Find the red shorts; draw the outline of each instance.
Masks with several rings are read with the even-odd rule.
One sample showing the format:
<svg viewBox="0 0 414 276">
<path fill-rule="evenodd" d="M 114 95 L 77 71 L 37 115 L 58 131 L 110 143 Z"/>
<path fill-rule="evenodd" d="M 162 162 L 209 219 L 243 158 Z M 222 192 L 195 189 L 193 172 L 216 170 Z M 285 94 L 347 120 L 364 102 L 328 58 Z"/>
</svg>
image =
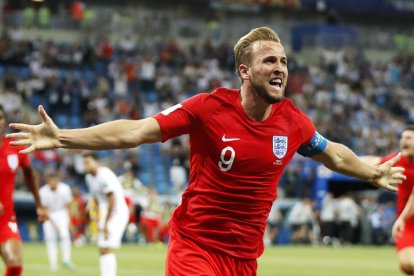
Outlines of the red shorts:
<svg viewBox="0 0 414 276">
<path fill-rule="evenodd" d="M 234 257 L 220 252 L 205 248 L 203 248 L 190 239 L 182 236 L 172 230 L 169 242 L 166 265 L 166 271 L 165 275 L 170 276 L 196 276 L 200 275 L 207 276 L 214 276 L 218 275 L 227 276 L 255 276 L 257 269 L 257 260 L 255 259 L 248 260 Z"/>
<path fill-rule="evenodd" d="M 404 230 L 401 235 L 396 238 L 395 243 L 396 243 L 397 251 L 399 251 L 405 248 L 410 247 L 414 247 L 414 224 L 406 224 Z"/>
<path fill-rule="evenodd" d="M 0 244 L 3 243 L 8 240 L 13 238 L 21 240 L 21 238 L 16 221 L 13 219 L 11 218 L 8 220 L 0 222 Z"/>
</svg>

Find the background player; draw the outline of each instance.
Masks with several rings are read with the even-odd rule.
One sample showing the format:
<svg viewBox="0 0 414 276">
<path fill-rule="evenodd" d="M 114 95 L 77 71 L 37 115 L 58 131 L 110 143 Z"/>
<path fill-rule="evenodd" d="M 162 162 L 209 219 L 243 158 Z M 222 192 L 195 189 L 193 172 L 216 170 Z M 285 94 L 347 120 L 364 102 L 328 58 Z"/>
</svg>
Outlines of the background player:
<svg viewBox="0 0 414 276">
<path fill-rule="evenodd" d="M 393 228 L 393 234 L 398 252 L 398 257 L 401 270 L 410 275 L 414 275 L 414 218 L 412 208 L 413 203 L 414 204 L 412 197 L 413 197 L 414 177 L 414 125 L 407 125 L 401 135 L 400 142 L 400 150 L 402 157 L 395 165 L 405 168 L 406 179 L 398 186 L 397 199 L 397 215 L 399 216 Z M 373 156 L 362 157 L 373 164 L 380 164 L 394 157 L 398 153 L 392 153 L 382 158 Z"/>
<path fill-rule="evenodd" d="M 86 174 L 86 181 L 89 188 L 90 196 L 95 199 L 99 213 L 99 231 L 97 243 L 100 251 L 100 270 L 102 276 L 112 276 L 116 275 L 117 265 L 116 258 L 113 249 L 121 247 L 121 240 L 129 219 L 129 210 L 126 203 L 122 186 L 117 177 L 109 168 L 101 166 L 95 154 L 89 153 L 84 155 L 84 170 Z"/>
<path fill-rule="evenodd" d="M 70 223 L 69 206 L 72 200 L 72 195 L 70 187 L 66 184 L 60 181 L 60 178 L 57 171 L 51 171 L 47 177 L 47 183 L 40 190 L 40 195 L 42 203 L 48 210 L 48 220 L 43 223 L 44 239 L 45 239 L 50 268 L 53 272 L 58 269 L 57 261 L 58 253 L 57 246 L 58 248 L 58 239 L 60 242 L 63 266 L 71 271 L 74 267 L 71 261 L 71 248 Z"/>
<path fill-rule="evenodd" d="M 0 254 L 6 266 L 6 270 L 5 275 L 21 275 L 22 271 L 22 241 L 18 229 L 14 208 L 13 195 L 15 183 L 15 179 L 18 168 L 22 168 L 26 185 L 34 197 L 39 221 L 43 222 L 46 218 L 46 210 L 42 207 L 38 190 L 38 186 L 32 170 L 29 155 L 24 155 L 18 153 L 24 148 L 20 147 L 14 147 L 9 145 L 10 139 L 4 137 L 6 116 L 4 108 L 0 104 L 0 181 L 1 185 L 0 200 Z"/>
<path fill-rule="evenodd" d="M 395 191 L 393 184 L 399 184 L 404 177 L 402 168 L 391 168 L 398 156 L 379 166 L 372 166 L 364 163 L 347 147 L 327 140 L 316 132 L 315 127 L 308 117 L 293 105 L 284 95 L 288 75 L 286 54 L 277 34 L 269 28 L 263 27 L 253 30 L 239 40 L 234 49 L 237 73 L 241 81 L 241 90 L 220 88 L 209 94 L 201 93 L 150 118 L 139 120 L 119 120 L 84 129 L 60 130 L 46 113 L 42 106 L 38 109 L 43 121 L 40 125 L 10 124 L 15 128 L 25 132 L 10 136 L 21 139 L 13 145 L 29 145 L 22 153 L 27 153 L 37 149 L 55 148 L 110 149 L 135 147 L 141 144 L 166 140 L 186 133 L 190 135 L 190 151 L 191 168 L 189 185 L 182 197 L 182 203 L 175 211 L 171 220 L 171 232 L 167 260 L 166 275 L 256 275 L 257 259 L 263 252 L 263 236 L 269 211 L 277 195 L 277 185 L 284 169 L 297 151 L 322 163 L 330 169 L 356 177 L 380 187 Z"/>
</svg>

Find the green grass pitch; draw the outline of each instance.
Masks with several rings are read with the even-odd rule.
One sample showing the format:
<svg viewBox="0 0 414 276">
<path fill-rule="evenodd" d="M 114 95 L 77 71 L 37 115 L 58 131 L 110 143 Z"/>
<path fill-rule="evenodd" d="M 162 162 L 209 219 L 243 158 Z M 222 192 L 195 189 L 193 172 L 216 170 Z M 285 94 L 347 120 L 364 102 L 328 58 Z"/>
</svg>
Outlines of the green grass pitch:
<svg viewBox="0 0 414 276">
<path fill-rule="evenodd" d="M 290 276 L 359 276 L 399 276 L 404 275 L 398 271 L 397 257 L 394 247 L 389 246 L 383 247 L 348 247 L 344 248 L 288 246 L 267 247 L 259 262 L 258 276 L 273 276 L 277 275 Z M 23 275 L 32 276 L 58 276 L 81 275 L 99 275 L 98 252 L 96 246 L 88 245 L 78 248 L 73 248 L 73 261 L 77 267 L 74 272 L 67 271 L 61 266 L 57 272 L 49 272 L 45 246 L 41 243 L 25 243 L 24 248 L 24 270 Z M 118 263 L 118 276 L 129 276 L 136 275 L 153 276 L 164 275 L 164 262 L 166 254 L 166 246 L 160 244 L 147 246 L 143 245 L 125 244 L 116 252 Z M 4 265 L 0 264 L 0 275 L 4 270 Z"/>
</svg>

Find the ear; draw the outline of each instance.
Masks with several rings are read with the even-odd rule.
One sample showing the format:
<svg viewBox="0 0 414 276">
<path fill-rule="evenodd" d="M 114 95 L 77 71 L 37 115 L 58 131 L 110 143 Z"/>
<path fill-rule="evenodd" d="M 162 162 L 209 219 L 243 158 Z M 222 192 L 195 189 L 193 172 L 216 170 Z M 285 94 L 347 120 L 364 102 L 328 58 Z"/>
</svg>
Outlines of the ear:
<svg viewBox="0 0 414 276">
<path fill-rule="evenodd" d="M 250 71 L 248 66 L 244 64 L 240 64 L 239 67 L 239 69 L 240 75 L 243 80 L 247 80 L 250 79 Z"/>
</svg>

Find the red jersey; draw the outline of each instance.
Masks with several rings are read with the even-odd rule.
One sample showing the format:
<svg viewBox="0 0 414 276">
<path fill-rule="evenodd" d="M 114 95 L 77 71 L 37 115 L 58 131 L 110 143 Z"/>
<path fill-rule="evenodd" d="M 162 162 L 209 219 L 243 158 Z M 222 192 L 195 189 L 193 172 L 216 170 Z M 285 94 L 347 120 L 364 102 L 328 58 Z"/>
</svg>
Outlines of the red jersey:
<svg viewBox="0 0 414 276">
<path fill-rule="evenodd" d="M 191 163 L 189 185 L 182 197 L 182 203 L 175 211 L 170 222 L 173 229 L 202 245 L 219 250 L 235 257 L 250 259 L 259 257 L 263 251 L 263 236 L 269 212 L 277 194 L 277 184 L 284 169 L 299 147 L 310 141 L 315 133 L 315 128 L 311 120 L 287 99 L 272 105 L 272 110 L 268 118 L 261 122 L 253 120 L 246 115 L 241 106 L 239 90 L 220 88 L 209 94 L 199 94 L 154 116 L 162 130 L 162 141 L 184 134 L 190 134 L 190 155 Z"/>
<path fill-rule="evenodd" d="M 7 220 L 11 217 L 15 216 L 13 199 L 13 195 L 15 183 L 15 178 L 18 167 L 26 167 L 30 166 L 30 160 L 28 155 L 19 154 L 18 152 L 24 148 L 22 147 L 11 146 L 9 143 L 11 141 L 4 136 L 0 139 L 2 139 L 2 143 L 0 146 L 0 190 L 1 188 L 0 197 L 0 201 L 3 205 L 3 215 L 0 215 L 0 224 Z"/>
<path fill-rule="evenodd" d="M 393 166 L 401 167 L 405 168 L 405 173 L 406 179 L 402 183 L 398 185 L 397 200 L 397 212 L 398 216 L 401 214 L 413 190 L 414 182 L 414 163 L 410 163 L 407 157 L 401 156 L 400 160 Z M 391 153 L 381 159 L 381 163 L 385 162 L 390 159 L 397 155 L 399 153 Z M 410 217 L 406 223 L 413 224 L 414 226 L 414 217 Z"/>
</svg>

